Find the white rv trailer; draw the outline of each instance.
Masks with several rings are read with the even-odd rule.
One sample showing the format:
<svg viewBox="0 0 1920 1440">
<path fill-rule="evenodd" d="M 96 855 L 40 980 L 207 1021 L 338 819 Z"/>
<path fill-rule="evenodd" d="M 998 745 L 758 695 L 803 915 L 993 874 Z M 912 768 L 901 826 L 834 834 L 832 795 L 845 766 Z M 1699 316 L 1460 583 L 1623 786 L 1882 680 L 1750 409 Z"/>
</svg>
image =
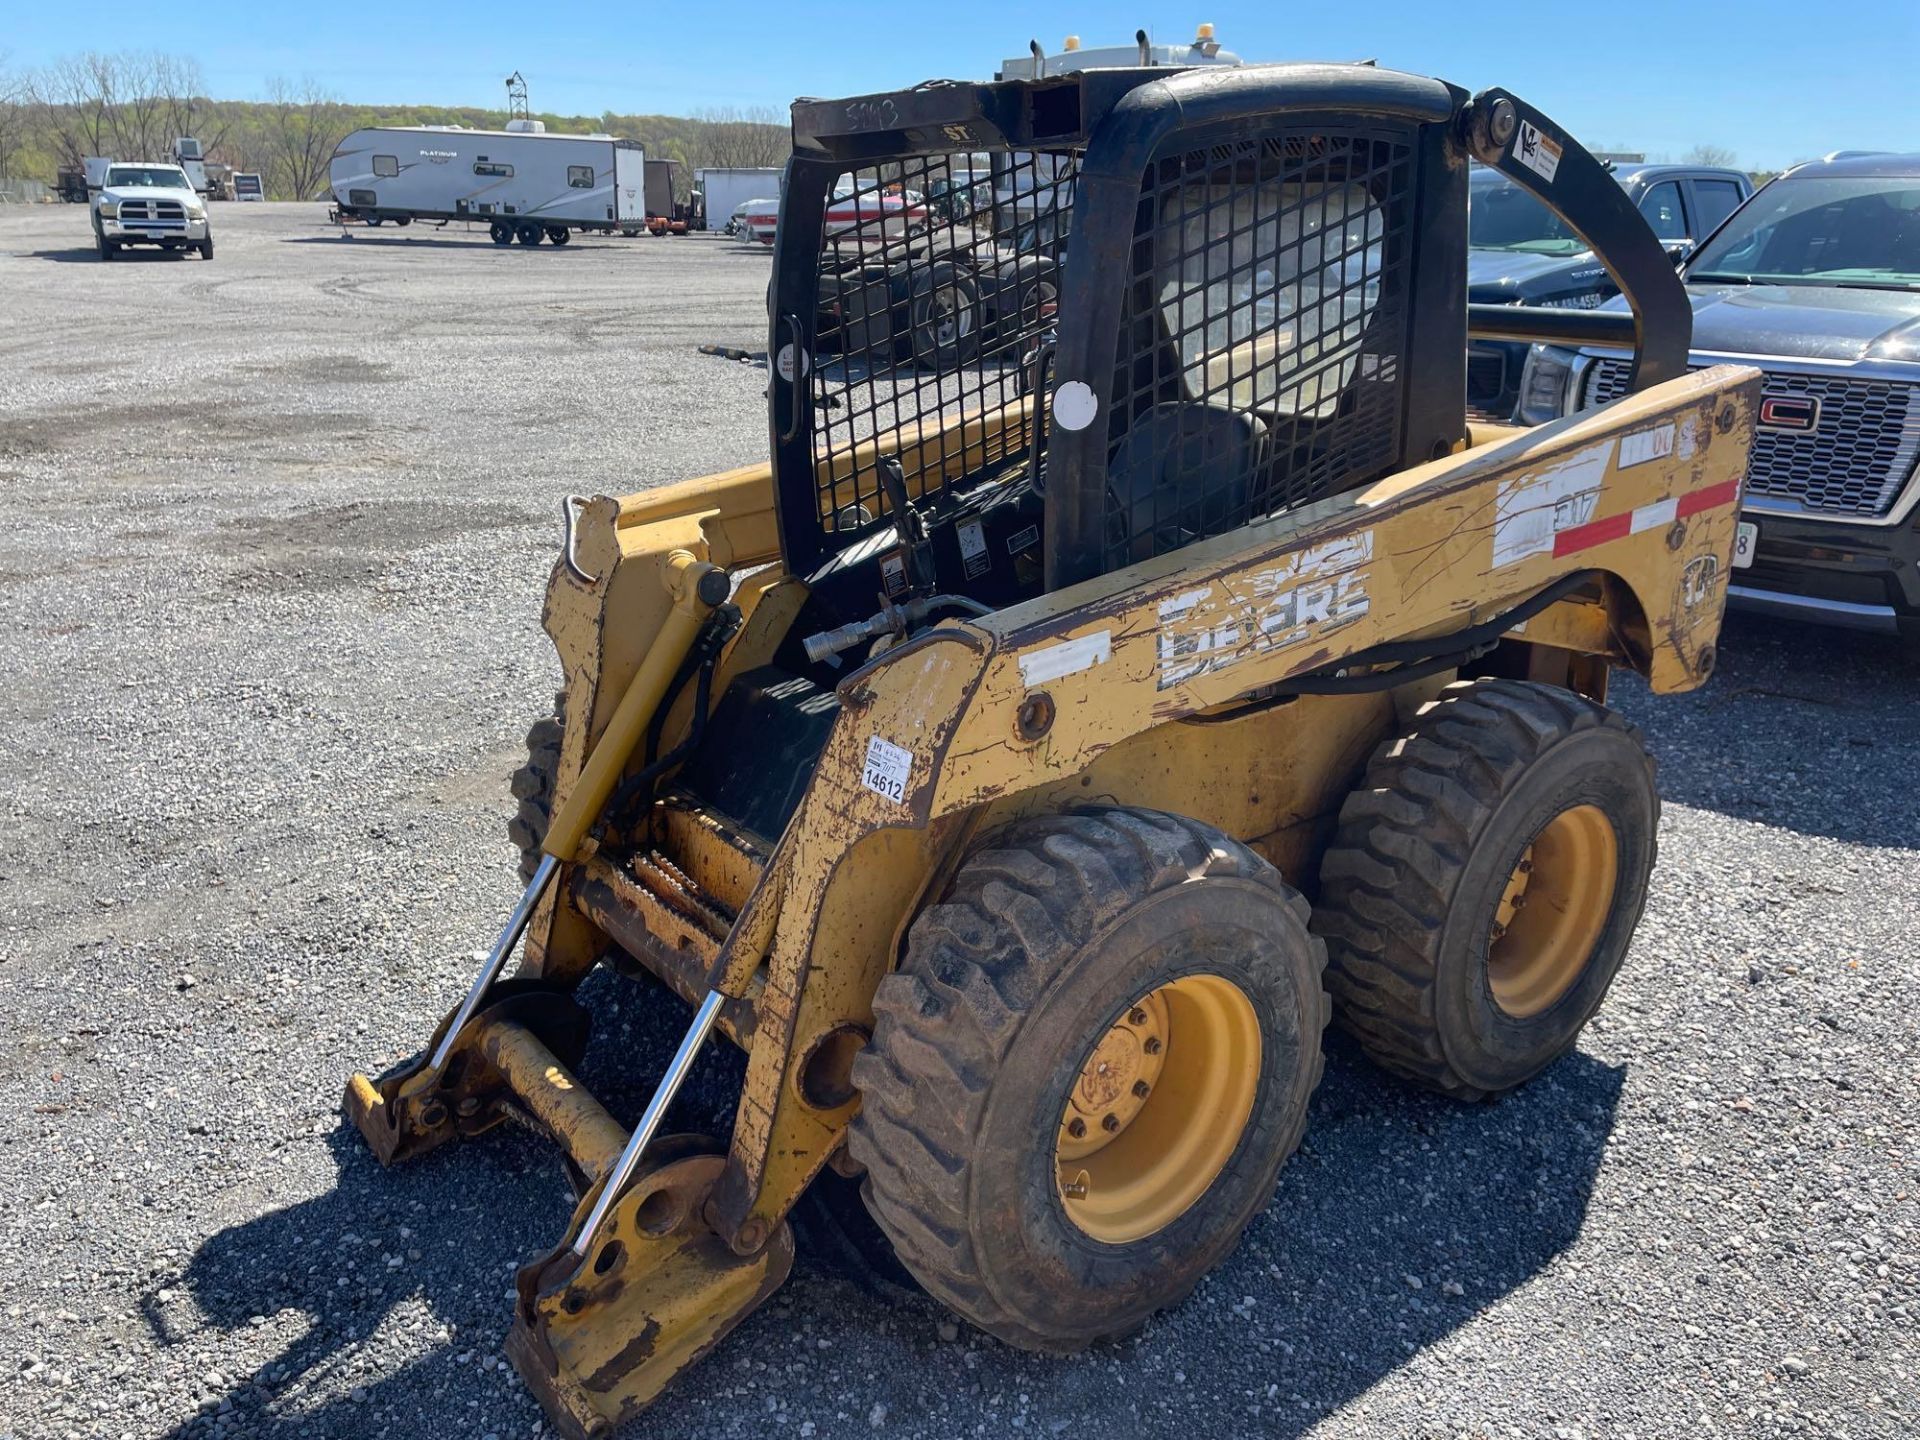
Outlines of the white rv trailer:
<svg viewBox="0 0 1920 1440">
<path fill-rule="evenodd" d="M 780 193 L 783 171 L 777 168 L 706 168 L 696 171 L 695 183 L 702 193 L 706 229 L 718 231 L 725 228 L 734 212 L 744 203 L 760 199 L 777 197 Z"/>
<path fill-rule="evenodd" d="M 375 223 L 423 220 L 486 222 L 496 244 L 565 243 L 575 229 L 639 234 L 646 226 L 644 151 L 636 144 L 606 135 L 548 134 L 539 121 L 513 120 L 505 131 L 442 126 L 374 127 L 355 131 L 338 144 L 330 165 L 331 188 L 340 216 Z"/>
</svg>

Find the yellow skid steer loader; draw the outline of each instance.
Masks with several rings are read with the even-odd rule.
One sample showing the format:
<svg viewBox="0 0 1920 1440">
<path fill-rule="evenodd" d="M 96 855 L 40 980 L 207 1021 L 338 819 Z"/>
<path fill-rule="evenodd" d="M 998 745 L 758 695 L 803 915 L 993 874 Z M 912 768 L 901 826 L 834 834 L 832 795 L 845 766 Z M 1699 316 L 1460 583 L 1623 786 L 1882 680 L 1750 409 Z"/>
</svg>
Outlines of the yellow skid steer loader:
<svg viewBox="0 0 1920 1440">
<path fill-rule="evenodd" d="M 1669 259 L 1619 189 L 1573 139 L 1516 97 L 1363 66 L 1280 65 L 1218 70 L 1117 69 L 797 104 L 770 298 L 769 462 L 629 496 L 572 500 L 544 611 L 566 686 L 514 783 L 529 884 L 481 972 L 414 1061 L 348 1087 L 347 1111 L 386 1163 L 519 1116 L 549 1131 L 571 1160 L 580 1202 L 553 1250 L 521 1270 L 508 1351 L 563 1435 L 600 1435 L 639 1410 L 782 1282 L 794 1256 L 788 1213 L 826 1166 L 852 1178 L 901 1264 L 959 1316 L 1016 1346 L 1065 1351 L 1125 1332 L 1186 1295 L 1267 1202 L 1305 1123 L 1330 1018 L 1391 1072 L 1469 1100 L 1518 1086 L 1572 1046 L 1622 963 L 1647 892 L 1659 805 L 1640 735 L 1604 703 L 1610 666 L 1632 667 L 1661 694 L 1698 687 L 1712 671 L 1757 388 L 1750 370 L 1686 371 L 1691 315 Z M 1628 311 L 1473 310 L 1465 302 L 1467 172 L 1477 161 L 1531 189 L 1590 243 L 1627 298 Z M 1466 423 L 1468 333 L 1630 350 L 1635 382 L 1617 403 L 1531 431 Z M 692 1007 L 686 1034 L 637 1124 L 621 1124 L 575 1078 L 589 1019 L 574 991 L 602 961 L 656 981 L 657 1003 Z M 714 1030 L 746 1052 L 745 1084 L 726 1140 L 665 1134 L 662 1118 Z M 964 215 L 927 204 L 985 157 L 994 183 Z"/>
</svg>

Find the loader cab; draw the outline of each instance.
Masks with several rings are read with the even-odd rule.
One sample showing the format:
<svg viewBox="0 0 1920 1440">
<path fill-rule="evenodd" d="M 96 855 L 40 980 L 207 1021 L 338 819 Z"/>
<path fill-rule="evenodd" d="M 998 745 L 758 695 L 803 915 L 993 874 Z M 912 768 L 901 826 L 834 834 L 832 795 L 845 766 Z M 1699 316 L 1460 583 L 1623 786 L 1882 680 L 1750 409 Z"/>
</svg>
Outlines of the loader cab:
<svg viewBox="0 0 1920 1440">
<path fill-rule="evenodd" d="M 1466 163 L 1453 123 L 1467 96 L 1443 83 L 1357 66 L 1274 65 L 1217 70 L 1116 69 L 795 106 L 795 147 L 775 255 L 770 414 L 783 545 L 790 569 L 810 580 L 816 631 L 921 589 L 1000 609 L 1370 481 L 1454 448 L 1464 437 Z M 964 213 L 897 198 L 948 193 L 965 177 L 983 201 Z M 902 528 L 887 490 L 892 459 L 916 515 Z M 973 179 L 985 160 L 992 189 Z"/>
</svg>

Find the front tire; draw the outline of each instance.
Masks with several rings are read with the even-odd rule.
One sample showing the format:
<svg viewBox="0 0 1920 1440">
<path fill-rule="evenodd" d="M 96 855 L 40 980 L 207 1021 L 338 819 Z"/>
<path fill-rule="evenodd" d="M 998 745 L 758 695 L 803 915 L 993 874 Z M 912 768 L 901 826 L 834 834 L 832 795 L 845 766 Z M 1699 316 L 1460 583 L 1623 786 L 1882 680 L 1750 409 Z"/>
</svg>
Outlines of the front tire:
<svg viewBox="0 0 1920 1440">
<path fill-rule="evenodd" d="M 944 371 L 969 362 L 979 353 L 981 308 L 975 282 L 955 265 L 943 261 L 916 278 L 908 300 L 908 324 L 912 360 L 921 368 Z"/>
<path fill-rule="evenodd" d="M 1325 950 L 1308 930 L 1306 903 L 1253 851 L 1198 821 L 1116 806 L 1039 817 L 1016 826 L 963 862 L 948 896 L 914 920 L 902 969 L 882 981 L 874 998 L 875 1033 L 852 1067 L 863 1104 L 848 1133 L 851 1156 L 866 1167 L 866 1203 L 909 1271 L 935 1296 L 982 1329 L 1022 1348 L 1066 1352 L 1130 1330 L 1181 1298 L 1234 1248 L 1245 1226 L 1270 1201 L 1279 1169 L 1298 1143 L 1322 1065 L 1320 1042 L 1329 1009 L 1321 978 Z"/>
<path fill-rule="evenodd" d="M 198 244 L 197 249 L 201 259 L 205 261 L 211 261 L 214 253 L 214 243 L 210 235 Z"/>
<path fill-rule="evenodd" d="M 1422 709 L 1410 733 L 1383 746 L 1342 810 L 1337 833 L 1323 860 L 1314 927 L 1327 941 L 1336 1020 L 1383 1069 L 1467 1101 L 1506 1091 L 1533 1077 L 1572 1047 L 1616 976 L 1644 906 L 1655 853 L 1659 803 L 1650 759 L 1638 730 L 1607 707 L 1553 686 L 1485 678 L 1455 683 Z"/>
<path fill-rule="evenodd" d="M 118 253 L 119 247 L 117 243 L 109 240 L 102 234 L 96 234 L 98 256 L 101 261 L 110 261 L 115 258 Z"/>
</svg>

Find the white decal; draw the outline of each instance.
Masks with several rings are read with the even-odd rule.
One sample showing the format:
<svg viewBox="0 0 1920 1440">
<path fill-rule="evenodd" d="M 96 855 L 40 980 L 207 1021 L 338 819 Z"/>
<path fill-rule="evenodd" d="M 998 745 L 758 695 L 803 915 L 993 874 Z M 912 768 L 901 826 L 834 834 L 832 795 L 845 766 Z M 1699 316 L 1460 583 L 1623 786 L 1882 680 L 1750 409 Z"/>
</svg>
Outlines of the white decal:
<svg viewBox="0 0 1920 1440">
<path fill-rule="evenodd" d="M 1522 121 L 1518 126 L 1513 149 L 1513 157 L 1550 183 L 1554 180 L 1562 154 L 1562 146 L 1530 122 Z"/>
<path fill-rule="evenodd" d="M 1111 657 L 1111 631 L 1104 629 L 1019 656 L 1019 667 L 1023 685 L 1029 688 L 1106 663 Z"/>
<path fill-rule="evenodd" d="M 1076 432 L 1091 426 L 1098 413 L 1100 403 L 1089 385 L 1080 381 L 1069 381 L 1056 388 L 1052 398 L 1052 412 L 1054 423 L 1062 429 Z"/>
<path fill-rule="evenodd" d="M 991 560 L 982 524 L 978 521 L 969 521 L 958 526 L 956 532 L 958 546 L 967 578 L 976 578 L 991 568 Z"/>
<path fill-rule="evenodd" d="M 1309 547 L 1285 558 L 1280 564 L 1248 575 L 1226 604 L 1201 610 L 1213 596 L 1213 586 L 1196 589 L 1162 602 L 1158 610 L 1162 628 L 1157 638 L 1159 670 L 1157 689 L 1165 690 L 1205 674 L 1220 672 L 1251 656 L 1289 647 L 1311 638 L 1320 638 L 1365 617 L 1370 607 L 1367 584 L 1373 551 L 1372 531 Z"/>
<path fill-rule="evenodd" d="M 1672 421 L 1649 429 L 1630 433 L 1621 438 L 1619 468 L 1623 469 L 1671 456 L 1675 451 L 1676 428 Z"/>
<path fill-rule="evenodd" d="M 1498 493 L 1492 541 L 1492 565 L 1498 568 L 1538 555 L 1552 553 L 1556 534 L 1592 520 L 1613 450 L 1612 439 L 1565 458 L 1544 471 L 1503 482 Z"/>
<path fill-rule="evenodd" d="M 780 378 L 790 384 L 794 382 L 796 355 L 798 356 L 798 373 L 805 376 L 809 368 L 809 357 L 803 349 L 797 351 L 794 345 L 790 343 L 781 347 L 776 358 L 776 368 Z"/>
<path fill-rule="evenodd" d="M 898 805 L 903 803 L 913 761 L 911 752 L 874 734 L 869 740 L 862 777 L 863 786 Z"/>
</svg>

